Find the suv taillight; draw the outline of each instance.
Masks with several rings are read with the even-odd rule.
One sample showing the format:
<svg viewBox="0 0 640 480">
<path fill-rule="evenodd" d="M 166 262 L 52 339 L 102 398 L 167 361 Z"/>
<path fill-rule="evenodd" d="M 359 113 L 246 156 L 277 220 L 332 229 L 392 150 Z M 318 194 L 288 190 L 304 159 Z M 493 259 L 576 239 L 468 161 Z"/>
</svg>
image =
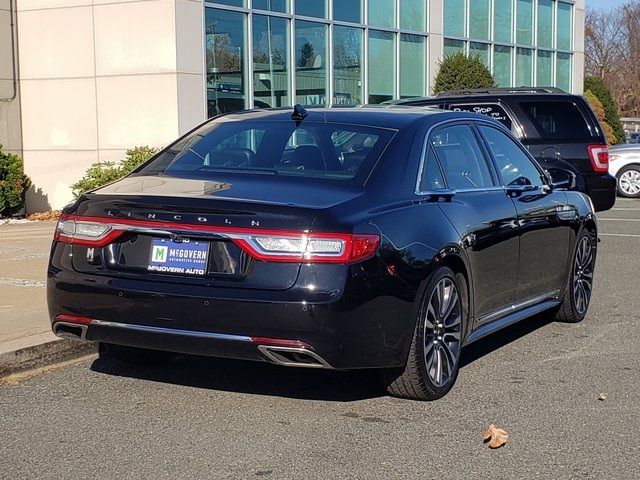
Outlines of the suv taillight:
<svg viewBox="0 0 640 480">
<path fill-rule="evenodd" d="M 590 160 L 594 171 L 602 173 L 608 172 L 609 160 L 609 156 L 608 149 L 607 145 L 597 144 L 599 145 L 589 145 L 587 148 Z"/>
</svg>

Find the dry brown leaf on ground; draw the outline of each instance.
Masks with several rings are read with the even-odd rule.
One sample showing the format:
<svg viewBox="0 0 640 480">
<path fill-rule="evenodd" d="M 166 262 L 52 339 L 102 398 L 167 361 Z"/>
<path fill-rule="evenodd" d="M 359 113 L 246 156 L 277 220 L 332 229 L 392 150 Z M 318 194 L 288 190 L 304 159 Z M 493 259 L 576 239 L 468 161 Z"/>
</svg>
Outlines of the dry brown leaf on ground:
<svg viewBox="0 0 640 480">
<path fill-rule="evenodd" d="M 60 216 L 61 212 L 53 210 L 55 211 L 36 213 L 28 214 L 28 220 L 33 221 L 46 221 L 57 220 Z"/>
<path fill-rule="evenodd" d="M 509 434 L 503 429 L 496 427 L 495 424 L 490 424 L 485 431 L 483 435 L 483 441 L 488 444 L 489 448 L 495 449 L 501 447 L 506 444 Z"/>
<path fill-rule="evenodd" d="M 603 401 L 605 401 L 607 399 L 608 395 L 609 394 L 605 392 L 601 392 L 598 396 L 598 400 Z"/>
</svg>

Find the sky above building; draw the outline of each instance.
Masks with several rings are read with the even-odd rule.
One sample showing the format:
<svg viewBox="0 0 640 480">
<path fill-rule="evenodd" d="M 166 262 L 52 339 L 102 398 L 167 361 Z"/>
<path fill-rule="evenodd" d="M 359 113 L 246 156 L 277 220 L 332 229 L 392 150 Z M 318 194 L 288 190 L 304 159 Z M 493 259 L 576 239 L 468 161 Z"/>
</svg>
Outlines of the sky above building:
<svg viewBox="0 0 640 480">
<path fill-rule="evenodd" d="M 592 8 L 606 10 L 616 7 L 628 2 L 630 0 L 586 0 L 586 4 L 587 8 Z"/>
</svg>

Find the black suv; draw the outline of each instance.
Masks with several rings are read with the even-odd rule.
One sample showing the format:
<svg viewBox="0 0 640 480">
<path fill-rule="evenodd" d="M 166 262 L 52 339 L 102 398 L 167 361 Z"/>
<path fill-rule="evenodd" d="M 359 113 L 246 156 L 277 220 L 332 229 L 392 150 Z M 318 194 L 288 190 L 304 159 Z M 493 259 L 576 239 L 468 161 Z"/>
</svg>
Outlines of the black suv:
<svg viewBox="0 0 640 480">
<path fill-rule="evenodd" d="M 545 169 L 559 168 L 572 171 L 576 176 L 576 189 L 589 195 L 596 211 L 608 210 L 614 205 L 616 194 L 616 179 L 608 173 L 608 152 L 605 136 L 597 119 L 584 97 L 567 93 L 557 88 L 494 88 L 443 92 L 433 97 L 407 99 L 390 102 L 396 104 L 418 106 L 429 106 L 456 111 L 472 112 L 484 114 L 501 122 L 522 142 Z"/>
</svg>

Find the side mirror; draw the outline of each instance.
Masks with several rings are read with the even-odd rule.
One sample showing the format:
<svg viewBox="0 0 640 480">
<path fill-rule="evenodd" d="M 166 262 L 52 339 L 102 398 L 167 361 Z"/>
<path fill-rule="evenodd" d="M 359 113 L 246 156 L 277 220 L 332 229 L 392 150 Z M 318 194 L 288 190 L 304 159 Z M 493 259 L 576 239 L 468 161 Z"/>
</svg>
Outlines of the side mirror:
<svg viewBox="0 0 640 480">
<path fill-rule="evenodd" d="M 566 189 L 571 190 L 576 187 L 576 177 L 575 173 L 570 170 L 561 168 L 554 167 L 546 170 L 546 174 L 552 189 Z"/>
</svg>

